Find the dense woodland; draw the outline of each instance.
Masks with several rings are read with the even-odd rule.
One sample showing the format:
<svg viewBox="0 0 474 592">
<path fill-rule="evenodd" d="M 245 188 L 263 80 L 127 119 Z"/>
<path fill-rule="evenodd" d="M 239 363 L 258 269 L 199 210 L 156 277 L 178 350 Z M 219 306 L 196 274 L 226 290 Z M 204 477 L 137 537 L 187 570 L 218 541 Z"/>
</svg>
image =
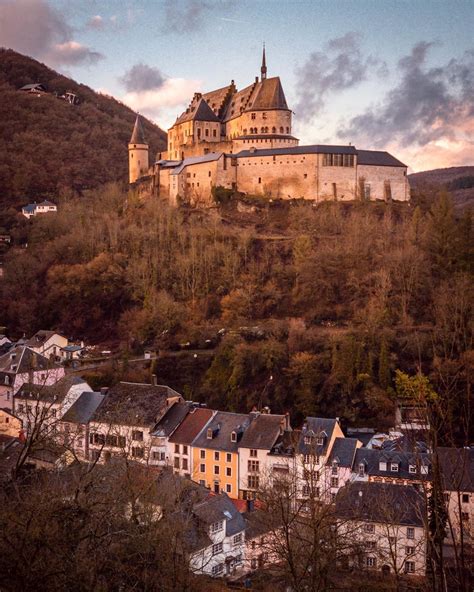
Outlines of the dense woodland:
<svg viewBox="0 0 474 592">
<path fill-rule="evenodd" d="M 33 199 L 52 198 L 56 201 L 57 196 L 80 194 L 86 189 L 96 188 L 106 182 L 127 179 L 127 144 L 130 138 L 135 118 L 133 111 L 113 98 L 99 94 L 87 87 L 61 75 L 35 60 L 12 51 L 0 48 L 0 206 L 4 208 L 24 205 Z M 150 156 L 166 147 L 166 134 L 151 122 L 144 120 L 145 135 L 150 145 Z M 18 91 L 22 86 L 31 83 L 42 83 L 49 93 L 40 97 Z M 68 90 L 78 94 L 80 104 L 72 105 L 57 98 L 55 94 L 61 95 Z M 5 227 L 3 219 L 0 226 Z"/>
<path fill-rule="evenodd" d="M 444 411 L 458 440 L 466 436 L 474 356 L 472 346 L 472 222 L 469 210 L 456 217 L 448 194 L 418 199 L 429 207 L 368 203 L 311 205 L 299 203 L 262 205 L 246 215 L 231 202 L 219 210 L 204 212 L 168 209 L 157 200 L 140 201 L 112 185 L 101 190 L 86 192 L 82 198 L 61 201 L 58 214 L 18 222 L 13 234 L 15 244 L 4 257 L 5 276 L 0 285 L 0 319 L 13 337 L 32 333 L 40 328 L 59 328 L 71 337 L 118 344 L 123 362 L 97 381 L 107 384 L 128 372 L 127 361 L 147 346 L 166 351 L 178 343 L 215 339 L 221 327 L 227 331 L 214 350 L 180 356 L 163 355 L 149 372 L 189 396 L 225 410 L 248 411 L 256 404 L 269 404 L 274 412 L 291 411 L 297 423 L 307 414 L 341 417 L 344 422 L 383 426 L 393 423 L 396 369 L 412 375 L 423 371 L 446 404 Z"/>
</svg>

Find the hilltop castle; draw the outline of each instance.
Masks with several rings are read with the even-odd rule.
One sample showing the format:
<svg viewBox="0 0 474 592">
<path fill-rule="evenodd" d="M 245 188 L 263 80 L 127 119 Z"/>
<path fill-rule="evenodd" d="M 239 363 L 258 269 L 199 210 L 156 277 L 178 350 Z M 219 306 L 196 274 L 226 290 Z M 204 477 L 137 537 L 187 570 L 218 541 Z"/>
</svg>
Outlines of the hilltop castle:
<svg viewBox="0 0 474 592">
<path fill-rule="evenodd" d="M 315 145 L 299 146 L 299 140 L 292 135 L 292 112 L 288 107 L 279 76 L 267 78 L 266 57 L 264 48 L 260 76 L 250 85 L 238 92 L 233 79 L 228 86 L 202 94 L 196 92 L 187 110 L 181 114 L 168 132 L 167 152 L 161 154 L 159 159 L 149 167 L 148 150 L 139 115 L 137 117 L 129 145 L 129 182 L 141 191 L 148 192 L 166 199 L 174 205 L 182 202 L 197 206 L 213 205 L 213 188 L 221 187 L 249 195 L 264 196 L 275 199 L 303 199 L 318 202 L 328 200 L 350 201 L 355 199 L 409 201 L 410 195 L 406 166 L 387 152 L 360 150 L 350 145 Z"/>
</svg>

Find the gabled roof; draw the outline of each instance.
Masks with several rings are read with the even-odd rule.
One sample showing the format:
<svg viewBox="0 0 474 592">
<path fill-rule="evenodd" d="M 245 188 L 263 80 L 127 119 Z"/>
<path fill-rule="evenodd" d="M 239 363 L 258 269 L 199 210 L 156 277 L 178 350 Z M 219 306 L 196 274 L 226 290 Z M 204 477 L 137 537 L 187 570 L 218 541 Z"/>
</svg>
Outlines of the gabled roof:
<svg viewBox="0 0 474 592">
<path fill-rule="evenodd" d="M 331 452 L 328 458 L 328 462 L 329 464 L 336 461 L 340 467 L 352 468 L 356 450 L 361 443 L 356 438 L 351 438 L 337 437 L 334 442 Z"/>
<path fill-rule="evenodd" d="M 206 429 L 202 431 L 192 443 L 194 447 L 205 448 L 224 451 L 225 452 L 237 452 L 240 441 L 245 431 L 250 423 L 250 419 L 248 415 L 225 412 L 218 412 L 207 425 Z M 232 432 L 236 432 L 237 438 L 237 442 L 232 442 L 231 437 Z M 207 431 L 212 429 L 213 435 L 212 439 L 207 438 Z"/>
<path fill-rule="evenodd" d="M 226 121 L 238 116 L 244 111 L 245 111 L 249 102 L 258 83 L 254 83 L 239 91 L 234 93 L 229 101 L 228 101 L 225 112 L 223 116 L 223 120 Z"/>
<path fill-rule="evenodd" d="M 32 337 L 26 341 L 26 345 L 32 347 L 37 347 L 43 344 L 47 341 L 53 336 L 57 334 L 63 337 L 61 334 L 55 331 L 45 330 L 40 330 Z M 49 202 L 43 202 L 43 204 L 48 204 L 55 205 Z"/>
<path fill-rule="evenodd" d="M 124 425 L 148 427 L 153 428 L 168 408 L 168 397 L 182 397 L 177 392 L 167 386 L 124 382 L 120 382 L 109 389 L 103 403 L 92 416 L 91 421 Z"/>
<path fill-rule="evenodd" d="M 22 211 L 28 213 L 34 213 L 36 209 L 37 205 L 36 203 L 32 204 L 29 204 L 25 206 L 22 207 Z"/>
<path fill-rule="evenodd" d="M 144 134 L 141 118 L 142 117 L 138 114 L 136 118 L 132 134 L 130 140 L 129 144 L 142 144 L 146 145 L 147 143 Z"/>
<path fill-rule="evenodd" d="M 167 410 L 156 426 L 152 434 L 155 436 L 170 436 L 186 417 L 190 410 L 190 404 L 187 402 L 176 402 Z"/>
<path fill-rule="evenodd" d="M 400 167 L 408 167 L 406 165 L 394 157 L 389 153 L 385 151 L 357 150 L 358 160 L 359 165 L 385 166 Z"/>
<path fill-rule="evenodd" d="M 298 445 L 298 452 L 301 454 L 308 454 L 323 455 L 326 453 L 329 442 L 337 423 L 337 419 L 306 417 L 305 424 L 301 432 L 301 436 Z M 317 439 L 319 436 L 324 438 L 322 446 L 317 444 Z M 308 444 L 304 442 L 307 437 L 312 438 L 312 442 Z"/>
<path fill-rule="evenodd" d="M 254 110 L 288 110 L 288 107 L 280 79 L 279 77 L 273 77 L 261 81 L 257 86 L 247 107 L 247 111 Z"/>
<path fill-rule="evenodd" d="M 216 161 L 220 159 L 223 154 L 222 152 L 218 152 L 214 153 L 211 153 L 201 156 L 192 157 L 184 159 L 179 166 L 177 166 L 169 175 L 177 175 L 181 173 L 184 169 L 186 167 L 190 165 Z"/>
<path fill-rule="evenodd" d="M 365 466 L 365 471 L 368 476 L 377 476 L 394 479 L 404 479 L 418 481 L 421 479 L 426 480 L 431 478 L 431 462 L 429 453 L 415 452 L 405 452 L 363 448 L 359 448 L 356 452 L 354 459 L 354 469 L 355 471 L 362 462 Z M 398 464 L 398 471 L 391 471 L 389 465 L 386 471 L 380 470 L 380 461 L 389 464 L 393 462 Z M 418 469 L 419 465 L 424 465 L 428 466 L 428 475 L 422 475 Z M 409 469 L 410 466 L 418 467 L 415 473 L 410 473 Z"/>
<path fill-rule="evenodd" d="M 80 396 L 67 411 L 61 419 L 60 421 L 81 424 L 88 424 L 94 413 L 102 403 L 105 397 L 105 395 L 100 392 L 85 391 Z"/>
<path fill-rule="evenodd" d="M 225 524 L 226 536 L 232 536 L 245 530 L 245 522 L 243 517 L 234 505 L 230 499 L 225 493 L 222 493 L 211 497 L 195 505 L 193 511 L 200 521 L 208 525 L 223 520 Z"/>
<path fill-rule="evenodd" d="M 195 409 L 191 409 L 189 413 L 169 438 L 169 442 L 190 445 L 209 421 L 213 414 L 212 410 L 205 408 L 199 408 Z"/>
<path fill-rule="evenodd" d="M 175 125 L 180 124 L 187 121 L 197 121 L 220 122 L 219 118 L 217 116 L 212 110 L 209 106 L 206 100 L 201 96 L 197 101 L 193 100 L 190 107 L 176 120 Z"/>
<path fill-rule="evenodd" d="M 361 482 L 347 483 L 337 494 L 335 512 L 337 517 L 351 520 L 423 527 L 424 501 L 423 497 L 414 486 L 406 485 L 397 485 L 385 483 Z"/>
<path fill-rule="evenodd" d="M 41 83 L 30 83 L 32 84 L 27 84 L 20 88 L 19 90 L 23 90 L 24 91 L 38 89 L 36 90 L 46 91 L 46 90 L 45 86 Z"/>
<path fill-rule="evenodd" d="M 15 395 L 15 400 L 20 399 L 27 399 L 33 396 L 38 398 L 42 401 L 58 402 L 59 403 L 63 401 L 68 394 L 72 387 L 82 385 L 84 390 L 88 390 L 90 388 L 86 381 L 80 377 L 75 375 L 70 374 L 63 377 L 53 385 L 47 385 L 24 383 L 19 389 Z"/>
<path fill-rule="evenodd" d="M 52 202 L 48 200 L 44 200 L 44 201 L 39 204 L 39 205 L 46 206 L 55 206 L 57 205 Z"/>
<path fill-rule="evenodd" d="M 285 420 L 285 415 L 275 415 L 251 413 L 254 418 L 248 427 L 245 431 L 239 444 L 239 448 L 262 449 L 270 451 L 281 434 Z"/>
<path fill-rule="evenodd" d="M 228 85 L 216 90 L 205 93 L 202 95 L 212 110 L 215 110 L 217 115 L 221 116 L 222 112 L 226 105 L 226 101 L 233 93 L 234 95 L 235 87 L 233 81 Z"/>
<path fill-rule="evenodd" d="M 19 374 L 27 373 L 30 371 L 39 371 L 55 369 L 59 368 L 59 366 L 41 354 L 34 351 L 26 346 L 22 345 L 13 347 L 5 354 L 0 357 L 0 372 Z M 14 359 L 11 358 L 15 355 Z"/>
</svg>

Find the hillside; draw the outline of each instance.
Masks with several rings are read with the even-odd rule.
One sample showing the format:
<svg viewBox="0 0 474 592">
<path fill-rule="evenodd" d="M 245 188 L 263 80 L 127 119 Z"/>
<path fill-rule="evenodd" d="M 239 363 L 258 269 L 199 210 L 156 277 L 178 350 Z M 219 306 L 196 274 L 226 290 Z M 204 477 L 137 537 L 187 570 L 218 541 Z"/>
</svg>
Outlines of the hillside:
<svg viewBox="0 0 474 592">
<path fill-rule="evenodd" d="M 0 171 L 0 207 L 8 205 L 17 207 L 29 200 L 47 195 L 53 198 L 70 193 L 81 193 L 87 189 L 92 189 L 110 181 L 125 180 L 127 176 L 127 147 L 135 117 L 134 112 L 114 98 L 96 93 L 90 88 L 61 75 L 35 60 L 10 50 L 0 49 Z M 149 142 L 151 156 L 166 146 L 166 133 L 149 121 L 144 120 L 145 135 Z M 18 91 L 22 86 L 31 83 L 42 83 L 48 92 L 40 97 Z M 54 95 L 62 95 L 66 90 L 78 94 L 80 104 L 72 105 Z"/>
<path fill-rule="evenodd" d="M 456 208 L 461 209 L 474 206 L 474 166 L 463 166 L 438 169 L 420 172 L 409 175 L 409 179 L 411 186 L 417 190 L 428 190 L 432 192 L 444 188 L 450 192 Z"/>
</svg>

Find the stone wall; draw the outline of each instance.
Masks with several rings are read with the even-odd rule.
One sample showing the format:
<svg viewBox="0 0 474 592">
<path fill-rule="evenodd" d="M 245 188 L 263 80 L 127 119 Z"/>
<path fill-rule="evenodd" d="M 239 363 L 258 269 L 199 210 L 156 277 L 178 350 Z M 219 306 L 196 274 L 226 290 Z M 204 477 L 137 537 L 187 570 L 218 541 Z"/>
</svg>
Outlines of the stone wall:
<svg viewBox="0 0 474 592">
<path fill-rule="evenodd" d="M 365 183 L 370 185 L 370 199 L 375 200 L 379 199 L 388 201 L 390 198 L 387 194 L 388 186 L 391 194 L 391 199 L 398 201 L 409 201 L 410 197 L 410 193 L 409 186 L 406 175 L 406 168 L 400 167 L 382 166 L 361 165 L 357 166 L 358 186 L 360 190 L 360 181 L 365 179 Z"/>
</svg>

